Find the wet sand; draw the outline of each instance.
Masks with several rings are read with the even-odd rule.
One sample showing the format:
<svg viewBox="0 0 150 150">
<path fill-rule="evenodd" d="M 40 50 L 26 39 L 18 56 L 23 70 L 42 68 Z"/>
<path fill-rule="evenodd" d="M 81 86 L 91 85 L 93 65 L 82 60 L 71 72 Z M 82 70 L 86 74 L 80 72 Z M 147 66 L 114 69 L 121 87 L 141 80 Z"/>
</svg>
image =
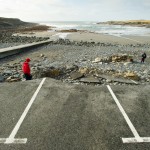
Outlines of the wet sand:
<svg viewBox="0 0 150 150">
<path fill-rule="evenodd" d="M 15 35 L 23 36 L 27 36 L 32 37 L 32 36 L 41 37 L 48 37 L 52 39 L 52 40 L 56 40 L 64 36 L 65 39 L 70 39 L 68 40 L 80 42 L 81 41 L 94 42 L 99 43 L 97 42 L 105 43 L 109 43 L 125 45 L 130 44 L 150 44 L 150 36 L 118 36 L 102 34 L 98 33 L 86 32 L 79 32 L 81 31 L 70 33 L 60 33 L 56 31 L 44 31 L 42 32 L 33 32 L 28 33 L 28 32 L 22 34 L 20 33 Z"/>
<path fill-rule="evenodd" d="M 145 44 L 149 43 L 150 45 L 150 36 L 120 36 L 108 35 L 104 34 L 92 33 L 72 33 L 74 34 L 69 34 L 67 37 L 68 39 L 77 41 L 81 41 L 82 39 L 82 41 L 93 42 L 91 41 L 98 42 L 110 43 L 123 44 L 137 44 L 137 43 L 141 44 Z"/>
</svg>

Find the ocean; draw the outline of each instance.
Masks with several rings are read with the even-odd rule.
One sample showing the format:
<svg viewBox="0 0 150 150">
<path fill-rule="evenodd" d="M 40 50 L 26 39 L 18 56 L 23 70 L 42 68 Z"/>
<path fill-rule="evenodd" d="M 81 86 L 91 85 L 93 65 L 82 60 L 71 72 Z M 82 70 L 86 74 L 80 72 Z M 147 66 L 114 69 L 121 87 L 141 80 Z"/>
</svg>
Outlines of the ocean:
<svg viewBox="0 0 150 150">
<path fill-rule="evenodd" d="M 40 24 L 43 24 L 56 27 L 55 29 L 60 30 L 65 29 L 69 29 L 86 30 L 91 31 L 93 32 L 107 34 L 117 36 L 128 35 L 149 36 L 150 36 L 150 28 L 140 27 L 127 26 L 117 25 L 108 25 L 100 24 L 96 24 L 96 22 L 90 22 L 84 21 L 86 22 L 72 21 L 73 22 L 65 21 L 66 22 L 59 21 L 61 22 L 57 21 L 58 22 L 54 21 L 56 22 L 40 22 Z"/>
</svg>

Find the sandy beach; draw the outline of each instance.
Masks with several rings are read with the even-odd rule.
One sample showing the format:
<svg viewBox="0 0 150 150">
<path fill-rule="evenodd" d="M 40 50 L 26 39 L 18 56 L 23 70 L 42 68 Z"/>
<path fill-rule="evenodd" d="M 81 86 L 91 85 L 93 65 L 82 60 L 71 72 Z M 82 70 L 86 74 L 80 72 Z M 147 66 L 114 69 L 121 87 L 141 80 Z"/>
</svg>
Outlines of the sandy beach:
<svg viewBox="0 0 150 150">
<path fill-rule="evenodd" d="M 136 36 L 128 35 L 117 36 L 105 34 L 99 33 L 85 32 L 87 31 L 83 32 L 84 31 L 80 32 L 81 31 L 75 32 L 69 32 L 63 33 L 56 31 L 44 31 L 40 32 L 26 32 L 22 34 L 23 33 L 13 34 L 15 35 L 22 36 L 26 36 L 30 37 L 34 36 L 39 37 L 48 37 L 52 39 L 52 40 L 56 40 L 60 38 L 68 39 L 72 41 L 79 41 L 77 42 L 83 41 L 90 42 L 94 42 L 99 43 L 97 42 L 120 44 L 126 45 L 131 44 L 150 44 L 150 37 L 148 36 Z"/>
<path fill-rule="evenodd" d="M 71 40 L 81 41 L 80 40 L 91 42 L 93 41 L 94 42 L 99 42 L 110 43 L 125 44 L 125 45 L 130 44 L 145 43 L 150 43 L 149 37 L 132 36 L 117 36 L 119 37 L 112 35 L 101 34 L 95 33 L 76 33 L 68 35 L 68 37 L 67 38 Z"/>
</svg>

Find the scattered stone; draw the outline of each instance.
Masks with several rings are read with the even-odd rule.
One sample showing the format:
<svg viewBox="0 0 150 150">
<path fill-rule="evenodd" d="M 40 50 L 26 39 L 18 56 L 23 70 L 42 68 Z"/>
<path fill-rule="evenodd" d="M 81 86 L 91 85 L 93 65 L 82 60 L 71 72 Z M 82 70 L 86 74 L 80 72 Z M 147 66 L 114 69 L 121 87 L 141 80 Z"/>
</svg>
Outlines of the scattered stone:
<svg viewBox="0 0 150 150">
<path fill-rule="evenodd" d="M 132 64 L 132 62 L 125 62 L 124 65 L 126 66 L 130 64 Z"/>
<path fill-rule="evenodd" d="M 12 76 L 15 78 L 19 78 L 20 76 L 20 74 L 16 74 Z"/>
<path fill-rule="evenodd" d="M 40 57 L 44 57 L 44 54 L 40 54 Z"/>
<path fill-rule="evenodd" d="M 19 78 L 15 78 L 8 81 L 9 82 L 16 82 L 21 80 Z"/>
<path fill-rule="evenodd" d="M 72 70 L 72 71 L 79 68 L 77 67 L 79 66 L 74 65 L 70 64 L 72 65 L 68 64 L 67 64 L 65 68 L 67 69 L 65 70 Z"/>
<path fill-rule="evenodd" d="M 11 75 L 12 73 L 12 71 L 10 70 L 4 70 L 3 74 Z"/>
<path fill-rule="evenodd" d="M 139 79 L 138 75 L 133 72 L 126 72 L 128 73 L 124 73 L 124 77 L 127 78 L 134 80 L 139 80 Z"/>
<path fill-rule="evenodd" d="M 84 74 L 79 72 L 72 72 L 70 75 L 71 79 L 75 80 L 80 78 L 84 76 Z"/>
<path fill-rule="evenodd" d="M 144 70 L 144 72 L 142 73 L 150 75 L 150 70 Z"/>
<path fill-rule="evenodd" d="M 116 77 L 123 77 L 124 75 L 124 73 L 120 73 L 122 72 L 118 73 L 114 73 L 113 76 Z"/>
<path fill-rule="evenodd" d="M 97 59 L 96 57 L 94 61 L 91 62 L 96 63 L 101 62 L 103 60 L 99 57 L 97 57 Z"/>
<path fill-rule="evenodd" d="M 91 83 L 100 83 L 99 79 L 92 77 L 85 77 L 87 78 L 82 78 L 81 77 L 80 82 Z"/>
<path fill-rule="evenodd" d="M 89 73 L 89 69 L 87 68 L 79 68 L 79 72 L 82 74 L 84 74 L 84 75 Z"/>
<path fill-rule="evenodd" d="M 107 83 L 111 83 L 113 81 L 109 79 L 106 80 Z"/>
<path fill-rule="evenodd" d="M 6 81 L 9 82 L 16 82 L 22 80 L 19 78 L 15 78 L 11 76 L 7 78 Z"/>
<path fill-rule="evenodd" d="M 11 76 L 7 78 L 6 81 L 8 81 L 12 79 L 12 76 Z"/>
<path fill-rule="evenodd" d="M 123 54 L 125 55 L 115 55 L 111 56 L 111 61 L 113 62 L 117 62 L 128 61 L 128 57 L 129 58 L 127 54 Z M 130 57 L 130 59 L 131 59 L 131 58 Z"/>
</svg>

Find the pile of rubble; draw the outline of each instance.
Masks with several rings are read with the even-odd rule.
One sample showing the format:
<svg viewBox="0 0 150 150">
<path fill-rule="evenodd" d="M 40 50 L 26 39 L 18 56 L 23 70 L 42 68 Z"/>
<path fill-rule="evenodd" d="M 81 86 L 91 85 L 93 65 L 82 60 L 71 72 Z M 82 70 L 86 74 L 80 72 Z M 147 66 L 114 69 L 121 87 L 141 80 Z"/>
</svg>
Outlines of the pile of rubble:
<svg viewBox="0 0 150 150">
<path fill-rule="evenodd" d="M 38 57 L 42 57 L 40 61 L 34 60 L 32 64 L 31 65 L 31 71 L 33 78 L 34 79 L 46 77 L 54 78 L 58 80 L 60 80 L 64 82 L 74 83 L 78 84 L 78 83 L 95 84 L 99 84 L 101 85 L 109 83 L 116 84 L 121 84 L 119 83 L 126 84 L 132 84 L 136 82 L 141 81 L 141 76 L 138 72 L 129 70 L 128 71 L 129 67 L 124 66 L 124 62 L 128 62 L 129 57 L 131 60 L 132 58 L 125 54 L 120 55 L 116 55 L 104 57 L 97 57 L 94 61 L 90 61 L 91 65 L 93 63 L 97 63 L 98 65 L 101 63 L 107 66 L 108 66 L 114 63 L 119 64 L 123 62 L 123 65 L 126 70 L 122 71 L 120 71 L 116 69 L 113 68 L 115 67 L 106 67 L 107 69 L 100 67 L 96 67 L 94 66 L 90 67 L 86 67 L 73 64 L 69 64 L 63 63 L 63 65 L 57 64 L 56 62 L 52 63 L 43 55 L 45 54 L 42 54 Z M 15 82 L 24 80 L 23 78 L 23 74 L 22 69 L 21 67 L 24 60 L 21 60 L 20 62 L 12 64 L 3 64 L 0 68 L 0 82 Z M 148 75 L 143 79 L 147 82 L 149 82 L 149 77 Z"/>
<path fill-rule="evenodd" d="M 120 55 L 114 55 L 106 57 L 99 57 L 95 58 L 95 60 L 91 62 L 95 63 L 104 62 L 102 63 L 107 63 L 114 62 L 112 63 L 121 62 L 133 62 L 133 56 L 128 56 L 127 54 L 124 54 Z"/>
<path fill-rule="evenodd" d="M 121 83 L 119 82 L 125 83 L 132 84 L 134 83 L 128 80 L 132 80 L 131 79 L 139 82 L 140 78 L 136 73 L 132 72 L 128 72 L 120 73 L 114 70 L 109 70 L 109 74 L 108 71 L 105 71 L 95 68 L 79 67 L 75 65 L 65 65 L 67 66 L 57 68 L 53 67 L 32 67 L 32 71 L 33 79 L 47 77 L 54 78 L 58 80 L 61 80 L 65 82 L 74 83 L 87 83 L 104 84 L 116 82 Z M 6 81 L 7 82 L 15 82 L 23 80 L 23 74 L 22 72 L 20 63 L 10 67 L 10 66 L 4 69 L 3 72 L 1 69 L 0 82 Z"/>
<path fill-rule="evenodd" d="M 133 57 L 131 56 L 129 56 L 126 54 L 122 55 L 115 55 L 111 56 L 110 60 L 112 61 L 110 62 L 133 62 Z"/>
<path fill-rule="evenodd" d="M 65 82 L 74 83 L 78 84 L 76 83 L 97 84 L 103 84 L 112 83 L 116 84 L 118 83 L 129 84 L 133 84 L 137 83 L 131 80 L 138 81 L 140 80 L 140 78 L 137 74 L 133 72 L 129 72 L 119 73 L 118 72 L 113 70 L 109 70 L 109 73 L 99 69 L 95 68 L 79 67 L 75 65 L 70 65 L 72 66 L 67 66 L 60 68 L 56 68 L 52 67 L 51 69 L 47 70 L 43 71 L 45 70 L 38 71 L 33 74 L 34 78 L 50 77 L 55 79 L 64 81 Z"/>
</svg>

